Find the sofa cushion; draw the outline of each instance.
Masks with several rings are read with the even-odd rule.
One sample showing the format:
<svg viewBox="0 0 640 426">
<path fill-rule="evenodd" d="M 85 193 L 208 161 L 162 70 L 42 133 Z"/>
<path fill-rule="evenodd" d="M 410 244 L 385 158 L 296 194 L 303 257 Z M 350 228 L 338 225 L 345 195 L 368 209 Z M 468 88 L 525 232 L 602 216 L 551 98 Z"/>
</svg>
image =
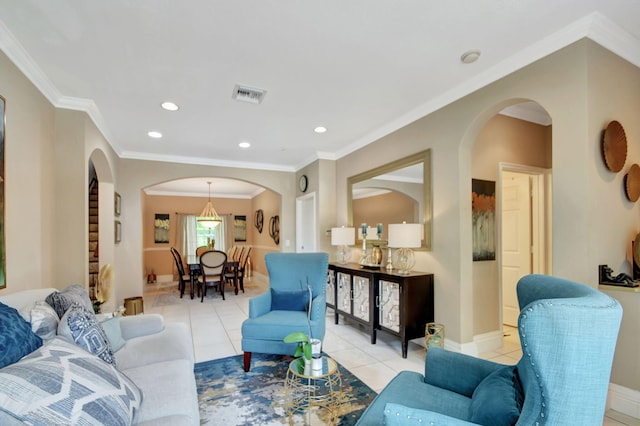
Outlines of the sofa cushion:
<svg viewBox="0 0 640 426">
<path fill-rule="evenodd" d="M 56 337 L 35 352 L 16 363 L 0 370 L 0 409 L 29 424 L 48 425 L 67 425 L 72 424 L 95 425 L 130 425 L 143 397 L 138 387 L 130 379 L 110 365 L 61 337 Z"/>
<path fill-rule="evenodd" d="M 103 360 L 115 366 L 116 362 L 111 345 L 103 329 L 98 322 L 94 313 L 75 301 L 67 310 L 61 319 L 58 328 L 58 335 L 65 337 L 73 341 L 81 347 L 99 357 Z"/>
<path fill-rule="evenodd" d="M 42 344 L 42 339 L 32 332 L 31 326 L 20 314 L 16 309 L 4 304 L 0 302 L 0 368 L 16 362 L 26 355 L 38 349 Z"/>
<path fill-rule="evenodd" d="M 495 371 L 486 377 L 478 386 L 474 392 L 472 397 L 470 421 L 483 425 L 490 426 L 515 425 L 518 420 L 521 411 L 523 399 L 523 393 L 517 371 L 515 366 L 505 366 Z"/>
<path fill-rule="evenodd" d="M 36 301 L 34 306 L 30 309 L 30 319 L 32 331 L 37 335 L 43 339 L 43 341 L 48 341 L 57 335 L 57 329 L 59 321 L 59 317 L 53 308 L 47 303 L 43 301 Z"/>
<path fill-rule="evenodd" d="M 60 292 L 56 291 L 48 295 L 45 300 L 56 312 L 60 319 L 70 306 L 75 302 L 79 303 L 93 313 L 93 306 L 87 292 L 84 287 L 78 284 L 74 284 L 67 287 Z"/>
<path fill-rule="evenodd" d="M 112 317 L 100 322 L 100 324 L 102 327 L 111 346 L 114 353 L 120 350 L 126 343 L 122 335 L 120 324 L 120 317 Z"/>
<path fill-rule="evenodd" d="M 291 291 L 278 291 L 271 288 L 271 310 L 300 311 L 307 311 L 309 304 L 309 293 L 307 290 Z"/>
<path fill-rule="evenodd" d="M 179 422 L 175 424 L 188 424 L 195 425 L 199 424 L 199 414 L 197 390 L 193 365 L 189 360 L 177 360 L 159 362 L 124 370 L 122 371 L 144 391 L 144 402 L 136 414 L 134 420 L 135 424 L 147 422 L 154 425 L 158 423 L 160 419 L 170 416 L 177 416 L 189 418 L 188 422 Z"/>
</svg>

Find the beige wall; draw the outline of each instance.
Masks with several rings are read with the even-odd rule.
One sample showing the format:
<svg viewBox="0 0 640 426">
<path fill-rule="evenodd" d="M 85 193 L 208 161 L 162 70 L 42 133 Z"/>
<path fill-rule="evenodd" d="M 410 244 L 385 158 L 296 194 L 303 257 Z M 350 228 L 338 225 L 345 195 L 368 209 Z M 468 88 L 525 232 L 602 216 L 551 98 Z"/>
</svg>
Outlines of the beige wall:
<svg viewBox="0 0 640 426">
<path fill-rule="evenodd" d="M 269 252 L 280 251 L 283 245 L 283 241 L 281 236 L 280 244 L 276 244 L 269 234 L 269 226 L 271 218 L 280 214 L 281 198 L 279 195 L 271 191 L 264 191 L 252 200 L 253 205 L 252 209 L 254 212 L 258 209 L 263 209 L 263 229 L 261 234 L 254 225 L 253 215 L 248 216 L 248 231 L 251 235 L 251 239 L 253 242 L 251 255 L 252 271 L 255 274 L 267 275 L 266 267 L 264 261 L 264 255 Z"/>
<path fill-rule="evenodd" d="M 385 227 L 391 223 L 401 223 L 405 221 L 408 223 L 419 222 L 418 217 L 419 206 L 417 201 L 399 192 L 391 192 L 381 195 L 353 200 L 353 212 L 354 217 L 353 222 L 355 226 L 365 223 L 375 227 L 377 223 L 383 223 Z M 386 238 L 384 234 L 382 238 Z"/>
<path fill-rule="evenodd" d="M 153 271 L 156 275 L 173 275 L 177 278 L 177 272 L 173 258 L 170 252 L 170 247 L 177 247 L 178 217 L 177 213 L 181 213 L 199 215 L 207 202 L 208 197 L 162 196 L 150 196 L 143 193 L 143 222 L 144 272 L 145 276 Z M 247 217 L 247 242 L 235 243 L 231 235 L 231 241 L 227 241 L 227 249 L 236 244 L 245 245 L 252 245 L 252 234 L 249 228 L 252 224 L 252 200 L 248 199 L 228 198 L 212 198 L 212 203 L 218 214 L 226 216 L 226 220 L 232 220 L 235 215 L 243 215 Z M 155 243 L 154 234 L 154 226 L 155 214 L 170 214 L 170 243 Z"/>
<path fill-rule="evenodd" d="M 471 153 L 472 173 L 473 178 L 498 182 L 499 162 L 530 166 L 545 169 L 551 168 L 551 154 L 552 150 L 551 131 L 551 126 L 544 126 L 501 115 L 494 115 L 479 132 Z M 473 262 L 474 306 L 483 308 L 474 310 L 474 336 L 476 336 L 496 330 L 500 320 L 500 296 L 498 260 Z"/>
<path fill-rule="evenodd" d="M 624 124 L 629 142 L 628 165 L 640 161 L 640 120 L 640 70 L 590 41 L 580 41 L 422 118 L 337 161 L 322 160 L 309 169 L 310 191 L 318 190 L 319 227 L 347 224 L 346 177 L 431 147 L 432 151 L 433 221 L 433 251 L 418 251 L 416 269 L 435 273 L 435 316 L 445 325 L 448 343 L 462 351 L 473 351 L 476 319 L 492 315 L 496 308 L 477 304 L 471 249 L 471 206 L 472 150 L 482 128 L 502 107 L 528 99 L 539 102 L 553 118 L 553 274 L 596 286 L 598 264 L 606 263 L 618 271 L 628 267 L 630 238 L 640 230 L 640 207 L 625 200 L 622 187 L 624 173 L 612 174 L 604 168 L 600 152 L 600 132 L 612 118 Z M 122 197 L 123 242 L 114 247 L 114 261 L 118 283 L 116 299 L 141 295 L 144 274 L 142 188 L 176 178 L 209 176 L 241 179 L 264 186 L 280 195 L 281 241 L 295 241 L 295 206 L 297 173 L 118 159 L 81 113 L 55 110 L 8 60 L 0 54 L 0 92 L 7 100 L 6 192 L 7 200 L 7 289 L 0 294 L 51 285 L 62 287 L 78 277 L 84 281 L 87 253 L 80 254 L 79 245 L 86 245 L 86 222 L 78 210 L 86 208 L 86 190 L 75 184 L 76 179 L 86 184 L 87 160 L 96 148 L 104 151 L 114 170 L 114 186 Z M 620 346 L 614 362 L 613 382 L 640 391 L 638 349 Z M 626 323 L 620 338 L 626 342 L 637 337 L 639 325 Z M 624 304 L 638 295 L 620 294 Z M 328 247 L 328 237 L 321 236 L 320 243 Z M 84 130 L 84 145 L 76 141 Z M 72 149 L 83 148 L 78 157 Z M 72 222 L 81 216 L 84 224 Z"/>
<path fill-rule="evenodd" d="M 432 148 L 433 207 L 433 251 L 416 253 L 416 270 L 433 272 L 435 276 L 435 319 L 445 324 L 448 339 L 459 344 L 460 351 L 473 351 L 476 319 L 495 315 L 495 306 L 484 306 L 476 303 L 474 293 L 485 289 L 475 287 L 472 259 L 471 228 L 471 181 L 472 149 L 481 130 L 493 116 L 507 105 L 533 99 L 546 108 L 553 120 L 553 225 L 554 233 L 553 256 L 554 274 L 596 286 L 598 261 L 618 266 L 625 253 L 630 232 L 636 232 L 639 223 L 638 206 L 632 206 L 621 199 L 620 176 L 613 179 L 603 173 L 599 149 L 600 130 L 614 115 L 627 123 L 628 136 L 638 135 L 638 121 L 630 117 L 640 109 L 637 103 L 640 98 L 637 87 L 640 74 L 637 68 L 611 55 L 603 54 L 599 46 L 589 41 L 581 41 L 549 56 L 427 116 L 414 122 L 339 160 L 337 168 L 337 219 L 346 221 L 346 181 L 347 177 L 427 148 Z M 619 93 L 609 93 L 610 99 L 605 103 L 611 111 L 589 112 L 589 105 L 602 101 L 592 97 L 593 73 L 588 72 L 592 60 L 597 62 L 597 67 L 612 67 L 606 80 L 620 86 Z M 619 206 L 614 223 L 607 219 L 610 214 L 603 211 L 614 202 Z M 603 223 L 613 229 L 603 233 L 597 225 Z M 602 195 L 616 199 L 603 203 L 599 200 Z M 592 193 L 594 185 L 609 188 Z M 611 78 L 620 69 L 623 79 Z M 592 213 L 597 203 L 598 214 Z M 595 80 L 605 79 L 604 74 Z"/>
</svg>

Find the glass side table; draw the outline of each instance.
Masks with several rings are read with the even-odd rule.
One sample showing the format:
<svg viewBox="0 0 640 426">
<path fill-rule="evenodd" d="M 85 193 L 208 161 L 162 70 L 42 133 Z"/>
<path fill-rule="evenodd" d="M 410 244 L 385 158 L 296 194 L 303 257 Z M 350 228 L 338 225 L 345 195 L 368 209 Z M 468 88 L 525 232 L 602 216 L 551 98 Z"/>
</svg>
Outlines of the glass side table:
<svg viewBox="0 0 640 426">
<path fill-rule="evenodd" d="M 293 425 L 294 414 L 299 413 L 308 415 L 308 424 L 310 424 L 312 411 L 317 410 L 325 410 L 328 418 L 328 424 L 335 425 L 338 420 L 342 388 L 342 382 L 337 363 L 330 357 L 322 356 L 322 371 L 312 375 L 305 375 L 302 367 L 297 359 L 290 362 L 285 381 L 286 398 L 285 403 L 285 410 L 289 418 L 289 424 Z"/>
</svg>

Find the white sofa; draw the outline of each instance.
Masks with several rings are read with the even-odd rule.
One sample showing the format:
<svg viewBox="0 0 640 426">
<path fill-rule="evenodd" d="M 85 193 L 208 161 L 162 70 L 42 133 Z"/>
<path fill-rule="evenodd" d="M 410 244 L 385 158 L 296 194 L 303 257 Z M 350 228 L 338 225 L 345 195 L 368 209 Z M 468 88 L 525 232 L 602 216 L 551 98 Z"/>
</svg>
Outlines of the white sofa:
<svg viewBox="0 0 640 426">
<path fill-rule="evenodd" d="M 158 426 L 167 425 L 200 425 L 199 411 L 194 371 L 194 355 L 191 335 L 185 323 L 164 323 L 163 316 L 156 314 L 144 314 L 135 316 L 121 317 L 120 324 L 125 345 L 115 353 L 117 370 L 129 377 L 142 391 L 142 401 L 133 419 L 133 424 Z M 29 311 L 36 301 L 43 300 L 57 289 L 51 288 L 27 290 L 0 297 L 0 302 L 17 309 L 25 319 L 29 322 Z M 14 418 L 0 411 L 0 424 L 19 424 Z"/>
</svg>

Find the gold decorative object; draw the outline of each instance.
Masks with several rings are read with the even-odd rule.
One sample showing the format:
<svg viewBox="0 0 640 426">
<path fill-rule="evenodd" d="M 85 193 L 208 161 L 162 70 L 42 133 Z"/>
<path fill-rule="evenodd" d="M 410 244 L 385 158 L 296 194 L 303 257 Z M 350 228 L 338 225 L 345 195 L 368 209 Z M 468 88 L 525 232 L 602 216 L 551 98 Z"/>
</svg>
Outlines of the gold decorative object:
<svg viewBox="0 0 640 426">
<path fill-rule="evenodd" d="M 640 197 L 640 166 L 637 164 L 633 164 L 625 176 L 625 191 L 628 199 L 632 202 L 636 202 Z"/>
<path fill-rule="evenodd" d="M 602 147 L 604 161 L 607 168 L 611 171 L 616 173 L 622 170 L 626 160 L 627 150 L 627 142 L 625 132 L 621 124 L 617 121 L 611 121 L 608 125 L 603 134 Z"/>
</svg>

